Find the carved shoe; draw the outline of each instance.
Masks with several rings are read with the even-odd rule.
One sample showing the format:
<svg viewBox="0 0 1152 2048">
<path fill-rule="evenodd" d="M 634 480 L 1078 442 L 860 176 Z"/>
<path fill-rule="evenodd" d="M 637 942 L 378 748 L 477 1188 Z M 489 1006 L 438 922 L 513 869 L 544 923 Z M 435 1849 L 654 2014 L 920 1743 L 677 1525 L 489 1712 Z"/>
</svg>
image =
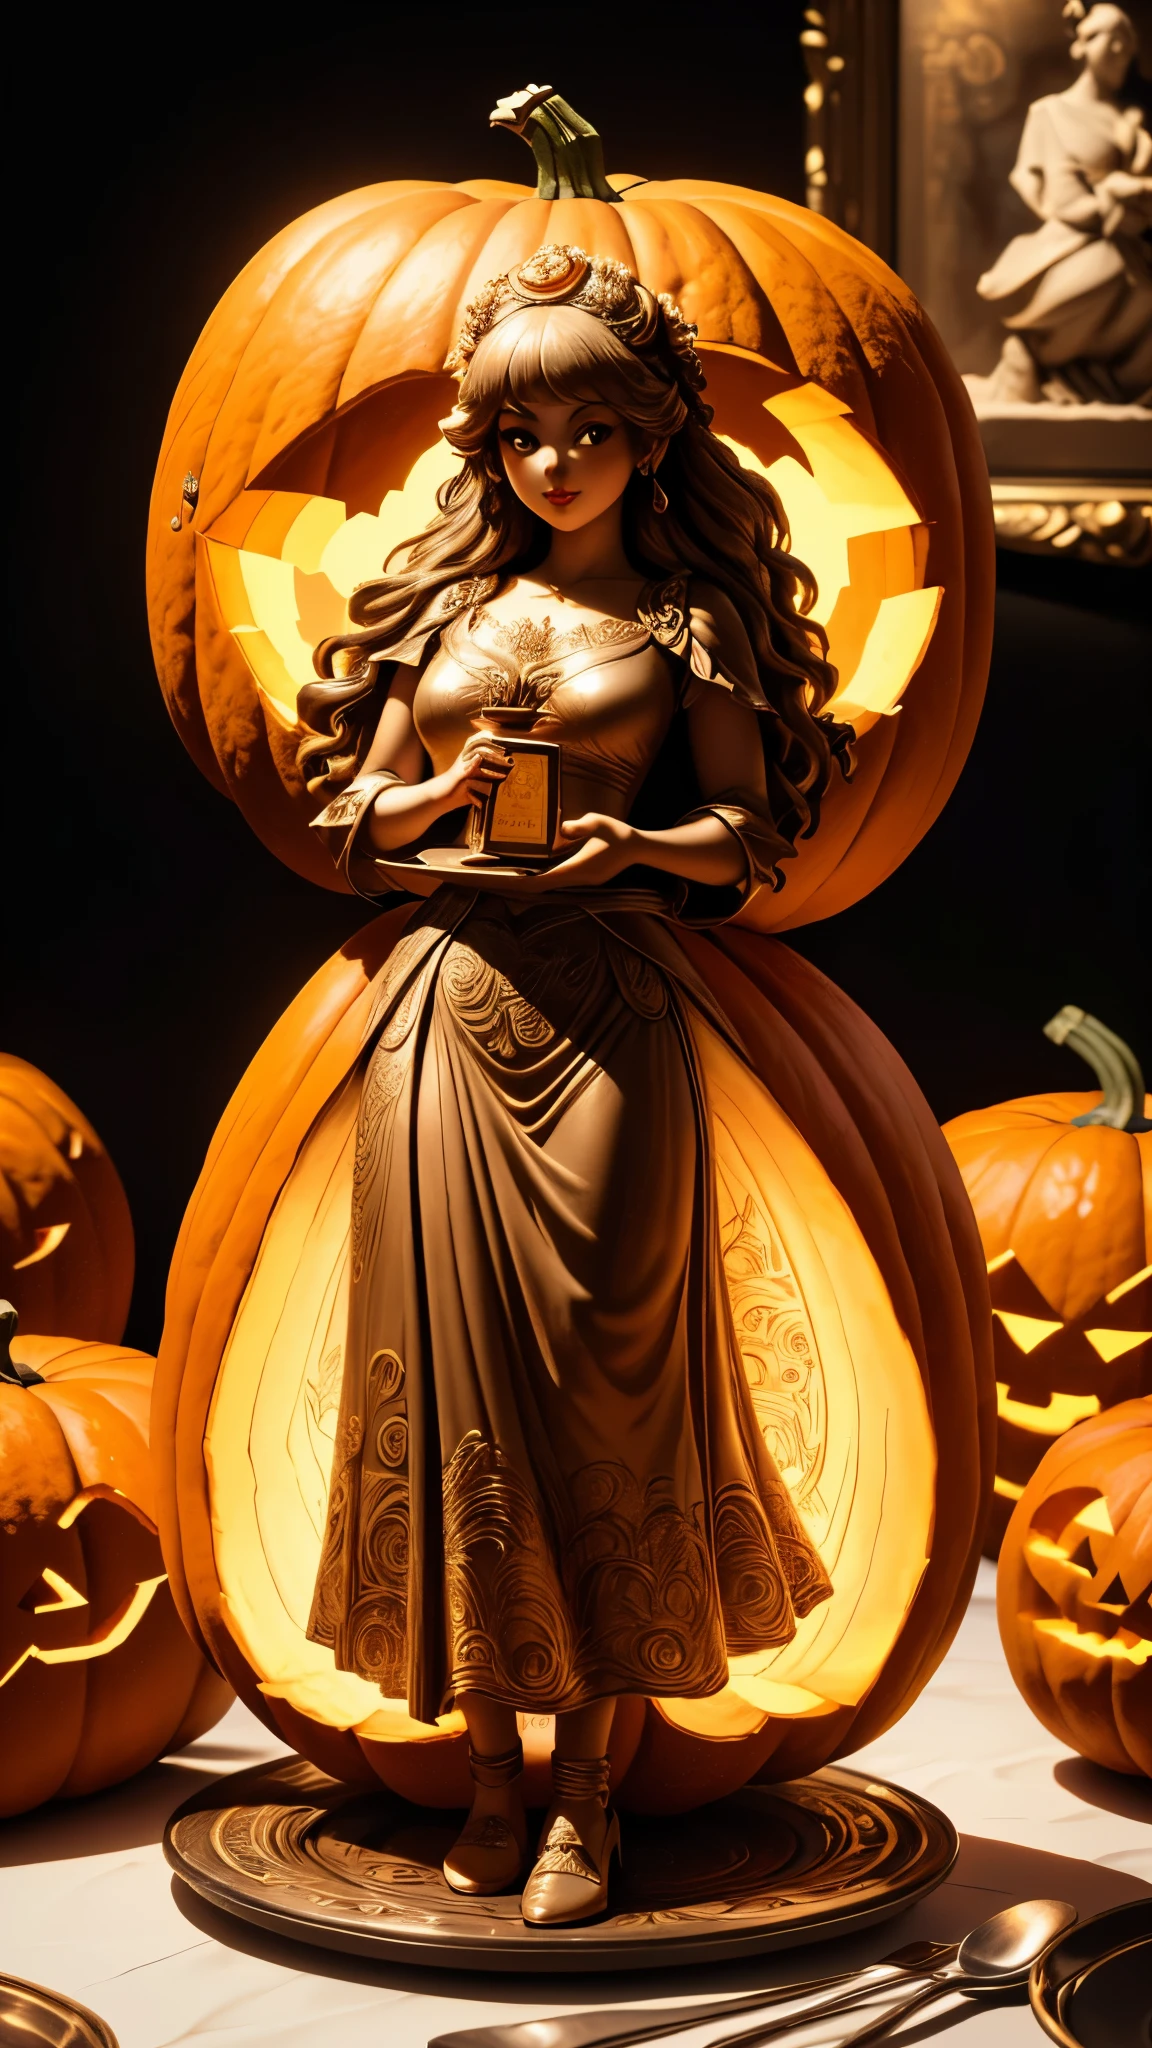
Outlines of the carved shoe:
<svg viewBox="0 0 1152 2048">
<path fill-rule="evenodd" d="M 515 1889 L 526 1860 L 525 1843 L 508 1820 L 500 1814 L 472 1815 L 443 1862 L 444 1879 L 454 1891 L 471 1895 L 491 1895 Z M 518 1741 L 513 1749 L 497 1757 L 484 1757 L 469 1748 L 469 1768 L 475 1783 L 495 1788 L 513 1782 L 523 1770 L 523 1747 Z"/>
<path fill-rule="evenodd" d="M 562 1813 L 548 1825 L 537 1860 L 522 1894 L 521 1909 L 525 1923 L 541 1926 L 565 1925 L 590 1918 L 606 1910 L 611 1857 L 620 1854 L 619 1818 L 613 1813 L 607 1816 L 607 1827 L 598 1856 L 594 1856 L 573 1821 Z M 562 1760 L 552 1756 L 553 1785 L 557 1800 L 567 1803 L 596 1800 L 606 1810 L 609 1774 L 608 1759 Z"/>
</svg>

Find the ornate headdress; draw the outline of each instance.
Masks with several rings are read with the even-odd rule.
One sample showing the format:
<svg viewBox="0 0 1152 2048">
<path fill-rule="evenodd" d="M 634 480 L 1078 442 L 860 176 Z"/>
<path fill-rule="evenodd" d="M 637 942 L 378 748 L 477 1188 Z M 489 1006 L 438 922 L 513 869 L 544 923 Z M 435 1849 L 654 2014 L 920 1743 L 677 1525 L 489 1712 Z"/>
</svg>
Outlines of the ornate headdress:
<svg viewBox="0 0 1152 2048">
<path fill-rule="evenodd" d="M 661 355 L 695 410 L 705 411 L 697 396 L 706 382 L 694 344 L 698 329 L 685 320 L 669 294 L 654 294 L 620 261 L 590 255 L 577 246 L 552 244 L 541 247 L 528 260 L 485 285 L 466 311 L 464 327 L 444 367 L 462 377 L 479 343 L 502 318 L 525 307 L 566 305 L 602 320 L 629 348 Z"/>
</svg>

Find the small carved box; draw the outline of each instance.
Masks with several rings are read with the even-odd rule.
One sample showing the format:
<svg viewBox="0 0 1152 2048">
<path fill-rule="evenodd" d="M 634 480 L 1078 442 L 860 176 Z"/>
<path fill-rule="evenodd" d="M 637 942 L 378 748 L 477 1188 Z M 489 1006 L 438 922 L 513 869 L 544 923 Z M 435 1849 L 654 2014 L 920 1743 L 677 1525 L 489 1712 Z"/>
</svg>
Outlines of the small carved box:
<svg viewBox="0 0 1152 2048">
<path fill-rule="evenodd" d="M 561 748 L 554 742 L 510 735 L 505 729 L 499 729 L 499 741 L 512 758 L 512 767 L 502 782 L 492 787 L 482 807 L 474 810 L 469 842 L 471 856 L 537 862 L 552 858 L 560 812 Z"/>
</svg>

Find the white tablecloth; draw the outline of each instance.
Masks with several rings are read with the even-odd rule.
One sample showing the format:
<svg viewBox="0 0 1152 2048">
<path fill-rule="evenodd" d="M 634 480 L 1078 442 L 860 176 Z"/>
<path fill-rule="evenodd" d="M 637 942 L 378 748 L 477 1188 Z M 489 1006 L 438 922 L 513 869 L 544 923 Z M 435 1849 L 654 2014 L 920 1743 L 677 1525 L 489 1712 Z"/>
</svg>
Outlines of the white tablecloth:
<svg viewBox="0 0 1152 2048">
<path fill-rule="evenodd" d="M 962 1835 L 961 1857 L 950 1879 L 929 1900 L 866 1936 L 717 1970 L 575 1979 L 484 1977 L 386 1967 L 288 1944 L 212 1911 L 174 1883 L 159 1843 L 168 1813 L 211 1778 L 281 1753 L 260 1724 L 239 1705 L 203 1740 L 118 1789 L 0 1825 L 0 1970 L 65 1991 L 102 2014 L 126 2048 L 420 2048 L 442 2031 L 588 2006 L 740 1992 L 869 1960 L 922 1935 L 952 1940 L 1002 1905 L 1029 1896 L 1067 1898 L 1083 1917 L 1152 1890 L 1152 1787 L 1087 1765 L 1046 1734 L 1011 1685 L 995 1627 L 993 1570 L 984 1565 L 966 1618 L 950 1654 L 914 1708 L 886 1737 L 845 1762 L 917 1789 L 948 1813 Z M 961 2048 L 1038 2048 L 1042 2038 L 1025 2004 L 913 2019 L 899 2038 L 905 2043 L 948 2032 Z M 858 2019 L 788 2036 L 786 2048 L 842 2040 Z M 677 2040 L 673 2048 L 702 2048 L 716 2028 Z"/>
</svg>

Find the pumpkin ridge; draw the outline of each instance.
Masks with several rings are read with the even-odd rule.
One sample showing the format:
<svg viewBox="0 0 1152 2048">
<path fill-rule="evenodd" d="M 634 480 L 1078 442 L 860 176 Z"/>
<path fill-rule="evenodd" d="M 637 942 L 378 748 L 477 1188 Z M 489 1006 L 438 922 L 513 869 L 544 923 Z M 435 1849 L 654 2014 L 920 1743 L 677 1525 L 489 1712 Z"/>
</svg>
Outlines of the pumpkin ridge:
<svg viewBox="0 0 1152 2048">
<path fill-rule="evenodd" d="M 719 200 L 699 209 L 729 238 L 744 256 L 740 237 L 756 238 L 774 263 L 786 273 L 791 291 L 782 308 L 775 300 L 769 303 L 799 375 L 832 391 L 856 415 L 871 425 L 872 411 L 864 381 L 864 367 L 853 331 L 827 284 L 803 255 L 803 292 L 797 293 L 790 271 L 795 269 L 796 248 L 782 237 L 767 220 L 733 204 Z M 822 349 L 813 355 L 812 343 L 818 337 Z"/>
<path fill-rule="evenodd" d="M 191 385 L 193 370 L 206 381 L 210 379 L 215 351 L 213 344 L 217 324 L 227 330 L 237 325 L 237 313 L 241 310 L 239 288 L 249 276 L 260 278 L 261 260 L 276 248 L 277 243 L 288 238 L 315 216 L 340 205 L 342 199 L 352 200 L 360 195 L 355 193 L 325 202 L 285 228 L 249 260 L 210 316 L 197 340 L 185 372 L 178 385 L 169 411 L 153 493 L 158 489 L 166 460 L 178 435 L 174 425 L 175 407 Z M 298 266 L 315 243 L 309 243 L 283 272 L 253 316 L 253 324 L 236 350 L 236 355 L 215 404 L 214 416 L 208 435 L 233 387 L 247 348 L 286 278 Z M 206 439 L 199 456 L 200 467 L 205 466 L 209 445 Z M 177 470 L 187 467 L 184 451 L 173 467 Z M 387 189 L 386 183 L 379 186 L 360 188 L 361 193 Z M 351 220 L 359 217 L 355 212 L 341 218 Z M 391 194 L 398 198 L 404 196 L 403 190 Z M 390 181 L 404 187 L 407 181 Z"/>
<path fill-rule="evenodd" d="M 293 287 L 298 290 L 308 265 L 334 237 L 361 224 L 363 214 L 384 210 L 407 195 L 397 193 L 337 222 L 314 242 L 305 247 L 279 279 L 274 290 L 268 295 L 237 353 L 226 381 L 216 401 L 200 458 L 201 474 L 210 472 L 215 438 L 224 431 L 237 438 L 229 410 L 229 403 L 246 368 L 251 369 L 252 349 L 262 342 L 266 349 L 269 337 L 264 331 L 267 323 Z M 248 471 L 252 450 L 257 442 L 265 414 L 263 409 L 258 419 L 250 422 L 251 442 L 243 466 Z M 217 515 L 207 495 L 198 510 L 203 528 L 210 528 Z M 203 359 L 206 370 L 211 364 L 211 353 L 205 348 Z"/>
<path fill-rule="evenodd" d="M 315 424 L 318 388 L 328 391 L 319 406 L 320 417 L 326 419 L 349 397 L 344 386 L 362 338 L 396 273 L 416 255 L 425 239 L 453 219 L 470 214 L 480 202 L 469 202 L 450 187 L 436 187 L 424 196 L 428 204 L 413 232 L 398 201 L 379 210 L 386 218 L 376 230 L 382 236 L 397 225 L 410 230 L 406 238 L 395 236 L 386 261 L 370 281 L 364 277 L 358 307 L 353 300 L 340 322 L 340 332 L 333 333 L 331 324 L 325 335 L 325 351 L 333 357 L 333 368 L 318 387 L 315 357 L 290 356 L 269 389 L 247 463 L 246 486 L 250 488 Z M 357 219 L 343 229 L 343 242 L 335 247 L 323 245 L 310 253 L 309 263 L 292 274 L 270 305 L 249 349 L 262 339 L 266 350 L 273 337 L 262 330 L 276 320 L 280 325 L 292 313 L 301 294 L 313 294 L 322 288 L 323 275 L 340 268 L 342 258 L 363 243 L 367 230 L 365 220 Z M 282 421 L 273 425 L 273 410 L 286 388 L 304 381 L 311 396 L 307 426 L 288 433 Z M 224 432 L 230 425 L 222 405 L 212 432 Z M 237 374 L 252 370 L 247 351 Z"/>
</svg>

